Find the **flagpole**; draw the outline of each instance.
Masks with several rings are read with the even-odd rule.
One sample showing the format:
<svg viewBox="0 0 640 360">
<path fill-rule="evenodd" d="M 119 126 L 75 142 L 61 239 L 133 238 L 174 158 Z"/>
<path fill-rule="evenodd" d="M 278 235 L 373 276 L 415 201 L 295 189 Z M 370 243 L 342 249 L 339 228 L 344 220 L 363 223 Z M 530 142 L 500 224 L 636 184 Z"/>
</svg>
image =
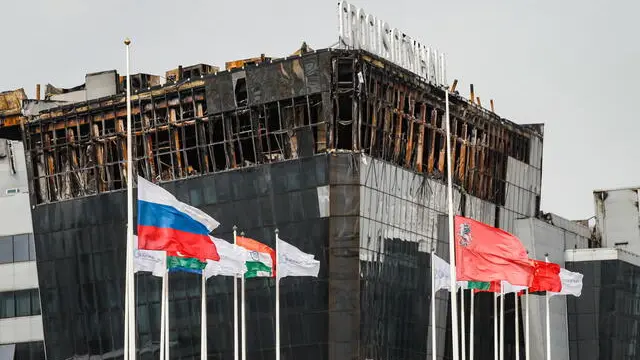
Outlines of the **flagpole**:
<svg viewBox="0 0 640 360">
<path fill-rule="evenodd" d="M 456 269 L 455 260 L 454 225 L 453 199 L 452 178 L 452 169 L 453 161 L 451 157 L 451 145 L 450 118 L 449 107 L 449 89 L 445 86 L 445 124 L 446 138 L 447 168 L 448 219 L 449 251 L 450 275 L 451 312 L 452 326 L 452 348 L 453 360 L 459 360 L 458 316 L 457 312 Z M 442 65 L 444 69 L 444 61 Z"/>
<path fill-rule="evenodd" d="M 201 311 L 202 315 L 201 320 L 201 360 L 206 360 L 208 351 L 207 344 L 207 317 L 206 294 L 206 276 L 203 270 L 201 278 L 201 287 L 202 291 L 201 298 Z"/>
<path fill-rule="evenodd" d="M 466 360 L 466 332 L 465 305 L 465 301 L 464 288 L 461 287 L 460 290 L 461 295 L 460 302 L 461 325 L 461 354 L 462 354 L 461 358 L 462 360 Z"/>
<path fill-rule="evenodd" d="M 437 354 L 436 347 L 437 349 L 436 326 L 436 312 L 435 305 L 436 307 L 435 296 L 436 293 L 435 288 L 435 265 L 434 258 L 435 250 L 432 244 L 431 253 L 431 314 L 431 327 L 432 337 L 431 335 L 432 343 L 432 360 L 437 360 Z"/>
<path fill-rule="evenodd" d="M 547 290 L 545 295 L 546 311 L 546 353 L 547 357 L 546 358 L 547 360 L 551 360 L 551 349 L 550 342 L 551 338 L 550 333 L 550 311 L 549 313 L 550 307 L 550 298 L 549 293 Z M 549 263 L 548 258 L 548 254 L 545 254 L 545 262 Z"/>
<path fill-rule="evenodd" d="M 497 300 L 498 294 L 494 292 L 493 294 L 494 296 L 494 360 L 498 360 L 499 356 L 498 349 L 498 309 Z"/>
<path fill-rule="evenodd" d="M 164 287 L 165 314 L 165 344 L 164 343 L 165 349 L 165 359 L 168 360 L 170 359 L 170 333 L 169 328 L 170 330 L 169 322 L 170 324 L 169 311 L 169 274 L 167 271 L 166 276 L 166 283 Z"/>
<path fill-rule="evenodd" d="M 168 360 L 165 352 L 165 344 L 167 340 L 166 324 L 167 318 L 167 302 L 165 290 L 167 284 L 168 272 L 165 268 L 165 272 L 162 278 L 161 303 L 161 309 L 160 340 L 160 360 Z"/>
<path fill-rule="evenodd" d="M 500 356 L 500 360 L 504 360 L 504 311 L 505 313 L 504 304 L 504 287 L 501 281 L 500 286 L 500 344 L 499 342 L 500 350 L 499 352 Z"/>
<path fill-rule="evenodd" d="M 474 314 L 475 310 L 474 303 L 474 299 L 475 295 L 473 290 L 471 288 L 470 291 L 470 328 L 469 349 L 469 360 L 473 360 L 474 358 Z"/>
<path fill-rule="evenodd" d="M 242 360 L 247 360 L 246 333 L 246 319 L 245 296 L 245 279 L 243 274 L 241 281 L 241 330 L 242 352 Z M 244 231 L 240 235 L 244 237 Z"/>
<path fill-rule="evenodd" d="M 515 327 L 515 360 L 520 360 L 520 351 L 519 336 L 520 338 L 519 329 L 519 311 L 518 296 L 518 292 L 514 293 L 515 313 L 515 321 L 514 319 Z"/>
<path fill-rule="evenodd" d="M 234 275 L 233 282 L 233 293 L 234 305 L 233 309 L 234 313 L 234 360 L 239 360 L 239 335 L 238 312 L 238 277 Z M 237 226 L 233 225 L 233 241 L 234 245 L 237 245 Z"/>
<path fill-rule="evenodd" d="M 530 359 L 530 327 L 529 320 L 530 318 L 529 313 L 529 309 L 530 301 L 529 292 L 528 288 L 526 289 L 525 290 L 526 301 L 525 314 L 525 333 L 526 331 L 525 338 L 525 359 L 528 360 Z"/>
<path fill-rule="evenodd" d="M 127 157 L 126 161 L 127 175 L 127 252 L 126 260 L 127 262 L 126 271 L 126 286 L 125 295 L 126 303 L 125 310 L 127 322 L 125 333 L 129 342 L 125 341 L 125 359 L 134 360 L 136 355 L 136 331 L 135 308 L 135 294 L 133 270 L 133 168 L 132 134 L 133 130 L 131 115 L 131 97 L 130 74 L 130 48 L 131 40 L 127 37 L 124 41 L 126 48 L 126 82 L 127 136 Z"/>
<path fill-rule="evenodd" d="M 275 333 L 276 339 L 276 355 L 275 360 L 280 360 L 280 294 L 279 287 L 278 262 L 278 249 L 279 231 L 276 227 L 275 232 L 276 237 L 275 246 L 275 252 L 276 262 L 275 266 L 276 272 L 276 281 L 275 285 L 276 289 L 275 292 L 276 300 L 275 298 L 276 306 L 275 313 L 276 329 Z"/>
</svg>

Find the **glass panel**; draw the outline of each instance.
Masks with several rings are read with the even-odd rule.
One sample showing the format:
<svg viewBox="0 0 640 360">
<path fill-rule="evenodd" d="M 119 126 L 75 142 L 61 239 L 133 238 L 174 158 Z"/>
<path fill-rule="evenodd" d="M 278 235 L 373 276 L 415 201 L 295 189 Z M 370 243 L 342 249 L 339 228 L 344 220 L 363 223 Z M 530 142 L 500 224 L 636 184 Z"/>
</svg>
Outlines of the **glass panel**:
<svg viewBox="0 0 640 360">
<path fill-rule="evenodd" d="M 29 260 L 34 261 L 36 260 L 36 253 L 35 246 L 34 235 L 33 234 L 29 234 Z"/>
<path fill-rule="evenodd" d="M 31 292 L 31 307 L 32 315 L 39 315 L 41 314 L 40 303 L 39 293 L 38 289 L 32 289 Z"/>
<path fill-rule="evenodd" d="M 12 238 L 11 236 L 7 236 L 5 237 L 0 237 L 0 264 L 13 262 L 13 247 Z"/>
<path fill-rule="evenodd" d="M 6 292 L 4 293 L 0 293 L 0 318 L 6 318 L 15 317 L 15 307 L 14 292 Z"/>
<path fill-rule="evenodd" d="M 14 262 L 27 261 L 29 260 L 29 238 L 28 234 L 22 234 L 13 236 L 14 256 Z"/>
<path fill-rule="evenodd" d="M 25 290 L 21 291 L 15 291 L 16 312 L 16 316 L 20 317 L 21 316 L 31 316 L 31 290 Z"/>
</svg>

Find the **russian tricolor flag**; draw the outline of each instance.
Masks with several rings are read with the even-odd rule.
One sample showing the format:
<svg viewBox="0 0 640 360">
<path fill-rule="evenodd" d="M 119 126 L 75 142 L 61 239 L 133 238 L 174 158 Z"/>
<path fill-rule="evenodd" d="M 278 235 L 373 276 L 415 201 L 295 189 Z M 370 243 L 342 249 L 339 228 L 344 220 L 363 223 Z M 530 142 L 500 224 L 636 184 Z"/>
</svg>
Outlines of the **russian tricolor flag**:
<svg viewBox="0 0 640 360">
<path fill-rule="evenodd" d="M 177 200 L 171 193 L 139 176 L 138 177 L 138 199 L 137 203 L 138 227 L 138 245 L 139 249 L 168 251 L 166 255 L 218 261 L 219 257 L 216 247 L 207 234 L 220 225 L 216 220 L 200 210 Z"/>
</svg>

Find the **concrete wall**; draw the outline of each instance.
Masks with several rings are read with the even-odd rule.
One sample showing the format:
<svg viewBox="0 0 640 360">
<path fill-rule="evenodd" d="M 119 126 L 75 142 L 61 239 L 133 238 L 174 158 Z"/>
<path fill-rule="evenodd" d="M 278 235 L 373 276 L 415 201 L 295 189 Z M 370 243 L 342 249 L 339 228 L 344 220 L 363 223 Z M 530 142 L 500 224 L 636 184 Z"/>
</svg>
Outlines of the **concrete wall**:
<svg viewBox="0 0 640 360">
<path fill-rule="evenodd" d="M 19 317 L 4 319 L 0 319 L 0 344 L 8 344 L 35 341 L 41 341 L 44 339 L 42 322 L 42 318 L 39 314 L 38 316 Z"/>
<path fill-rule="evenodd" d="M 5 139 L 0 139 L 0 143 L 5 143 L 6 156 L 0 158 L 0 215 L 0 236 L 33 233 L 32 221 L 27 182 L 27 176 L 23 146 L 22 142 L 14 141 L 9 141 L 9 147 Z M 20 342 L 39 341 L 44 340 L 43 333 L 42 320 L 41 316 L 30 316 L 4 319 L 0 319 L 0 344 L 8 344 Z M 0 264 L 0 292 L 14 291 L 38 288 L 38 280 L 36 262 L 32 261 Z M 7 194 L 7 190 L 18 189 L 18 193 Z"/>
<path fill-rule="evenodd" d="M 640 210 L 639 206 L 640 196 L 640 188 L 594 191 L 594 196 L 596 215 L 596 226 L 602 241 L 602 247 L 619 247 L 636 254 L 640 254 Z M 616 246 L 616 243 L 623 243 L 628 241 L 628 245 L 620 245 Z"/>
</svg>

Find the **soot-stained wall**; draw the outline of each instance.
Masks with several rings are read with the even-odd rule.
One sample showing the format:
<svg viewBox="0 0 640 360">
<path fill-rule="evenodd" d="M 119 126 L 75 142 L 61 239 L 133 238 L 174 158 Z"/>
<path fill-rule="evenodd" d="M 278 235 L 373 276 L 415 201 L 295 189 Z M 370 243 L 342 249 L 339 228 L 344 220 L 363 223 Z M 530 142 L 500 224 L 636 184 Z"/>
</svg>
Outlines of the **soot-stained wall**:
<svg viewBox="0 0 640 360">
<path fill-rule="evenodd" d="M 236 225 L 249 236 L 272 246 L 275 242 L 274 229 L 279 227 L 280 237 L 321 260 L 321 268 L 319 278 L 286 278 L 281 281 L 281 342 L 283 359 L 328 359 L 330 335 L 344 346 L 353 346 L 354 342 L 347 339 L 349 334 L 329 335 L 329 310 L 338 308 L 347 316 L 358 309 L 347 306 L 343 309 L 329 301 L 328 247 L 331 239 L 340 239 L 358 236 L 340 231 L 330 236 L 331 223 L 344 223 L 343 216 L 329 219 L 329 210 L 339 215 L 343 206 L 340 200 L 329 202 L 329 164 L 341 158 L 323 155 L 302 159 L 226 172 L 169 183 L 162 185 L 179 199 L 206 211 L 220 222 L 221 226 L 213 232 L 214 236 L 232 241 L 232 226 Z M 103 358 L 118 358 L 122 356 L 126 210 L 126 192 L 115 192 L 38 206 L 33 209 L 34 227 L 46 344 L 48 358 L 54 360 L 86 355 L 97 355 Z M 170 335 L 172 359 L 199 359 L 200 339 L 200 279 L 196 274 L 176 273 L 170 275 Z M 252 279 L 246 283 L 247 333 L 248 359 L 273 359 L 275 346 L 274 331 L 275 282 L 271 279 Z M 208 331 L 209 359 L 233 359 L 233 278 L 216 277 L 207 281 Z M 147 274 L 136 274 L 138 346 L 142 359 L 156 359 L 159 351 L 160 299 L 161 279 Z M 346 269 L 334 271 L 334 278 L 354 281 L 343 275 Z M 340 315 L 332 317 L 339 327 Z"/>
</svg>

